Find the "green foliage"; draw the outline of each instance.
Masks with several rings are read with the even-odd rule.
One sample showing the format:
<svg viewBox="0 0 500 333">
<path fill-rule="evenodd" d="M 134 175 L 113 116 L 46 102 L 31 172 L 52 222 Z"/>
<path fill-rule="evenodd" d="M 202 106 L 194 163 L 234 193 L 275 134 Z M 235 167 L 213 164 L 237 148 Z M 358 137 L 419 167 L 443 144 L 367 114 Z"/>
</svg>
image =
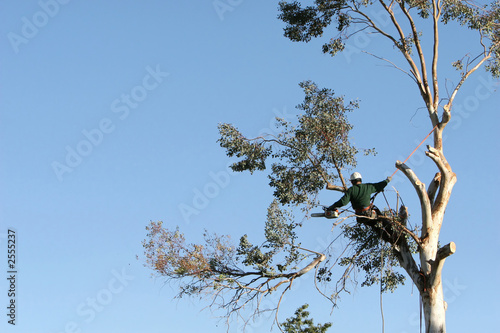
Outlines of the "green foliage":
<svg viewBox="0 0 500 333">
<path fill-rule="evenodd" d="M 289 333 L 323 333 L 327 331 L 332 325 L 331 323 L 321 324 L 314 325 L 313 319 L 309 319 L 309 312 L 305 310 L 308 308 L 308 304 L 304 304 L 299 308 L 295 312 L 295 316 L 287 319 L 284 323 L 281 324 L 281 328 L 284 332 Z"/>
<path fill-rule="evenodd" d="M 146 259 L 145 266 L 154 270 L 158 275 L 172 279 L 181 280 L 179 296 L 198 294 L 208 290 L 220 290 L 229 287 L 237 281 L 248 276 L 270 277 L 289 271 L 291 266 L 295 266 L 306 257 L 300 253 L 294 230 L 298 224 L 293 222 L 293 215 L 283 210 L 275 200 L 269 207 L 265 230 L 265 240 L 260 246 L 254 245 L 249 241 L 247 235 L 242 236 L 237 248 L 232 244 L 229 236 L 212 235 L 205 232 L 203 244 L 187 243 L 184 235 L 177 227 L 174 231 L 164 227 L 162 222 L 152 222 L 146 228 L 148 232 L 147 239 L 143 241 L 144 254 Z"/>
<path fill-rule="evenodd" d="M 304 113 L 298 116 L 297 122 L 293 124 L 282 119 L 277 118 L 278 135 L 247 139 L 233 126 L 229 124 L 218 125 L 221 137 L 218 141 L 230 157 L 235 156 L 242 159 L 231 166 L 234 171 L 240 171 L 247 170 L 251 172 L 265 169 L 267 157 L 271 157 L 274 162 L 271 167 L 270 184 L 275 190 L 274 195 L 281 204 L 313 204 L 315 195 L 328 183 L 338 181 L 341 170 L 355 167 L 357 150 L 349 141 L 349 131 L 353 128 L 347 119 L 347 114 L 359 106 L 356 101 L 345 103 L 343 96 L 335 96 L 334 91 L 325 88 L 321 89 L 309 80 L 299 84 L 305 94 L 304 102 L 296 107 Z"/>
<path fill-rule="evenodd" d="M 395 270 L 400 266 L 396 254 L 397 245 L 403 241 L 412 253 L 417 253 L 418 248 L 415 242 L 401 227 L 404 222 L 396 215 L 391 211 L 385 211 L 381 214 L 392 217 L 383 221 L 367 220 L 367 223 L 357 223 L 353 225 L 341 225 L 343 234 L 349 242 L 348 248 L 345 250 L 346 255 L 337 259 L 339 265 L 345 267 L 344 276 L 337 285 L 337 289 L 332 296 L 332 300 L 338 299 L 340 291 L 347 291 L 346 286 L 346 281 L 347 277 L 352 276 L 351 272 L 355 270 L 363 272 L 364 280 L 360 286 L 371 286 L 379 283 L 382 278 L 382 291 L 385 292 L 389 291 L 394 292 L 398 286 L 404 284 L 406 277 Z M 318 281 L 328 283 L 332 282 L 332 275 L 331 268 L 323 267 L 319 269 L 317 276 Z M 417 230 L 409 230 L 414 233 Z"/>
<path fill-rule="evenodd" d="M 500 1 L 496 0 L 489 4 L 480 6 L 469 2 L 457 0 L 445 0 L 443 3 L 443 22 L 456 21 L 472 30 L 476 30 L 480 32 L 481 42 L 484 46 L 486 39 L 490 41 L 489 49 L 492 55 L 486 66 L 486 70 L 490 72 L 496 78 L 500 77 Z"/>
<path fill-rule="evenodd" d="M 263 253 L 259 246 L 255 246 L 248 241 L 247 235 L 243 235 L 240 239 L 239 247 L 237 249 L 237 255 L 243 258 L 242 263 L 247 266 L 252 266 L 256 269 L 264 273 L 270 274 L 272 271 L 271 263 L 272 257 L 272 253 Z"/>
<path fill-rule="evenodd" d="M 230 245 L 229 236 L 221 236 L 204 234 L 205 243 L 203 245 L 197 244 L 188 244 L 183 233 L 177 228 L 173 231 L 164 228 L 162 222 L 152 222 L 146 227 L 148 239 L 143 241 L 143 245 L 146 262 L 146 266 L 152 268 L 161 275 L 170 277 L 181 278 L 185 276 L 195 276 L 202 279 L 213 274 L 218 274 L 228 270 L 235 252 L 234 247 Z"/>
<path fill-rule="evenodd" d="M 380 274 L 383 264 L 382 281 L 382 292 L 390 291 L 393 292 L 400 284 L 404 284 L 405 276 L 392 269 L 399 266 L 398 262 L 391 244 L 382 241 L 379 233 L 373 228 L 358 223 L 353 226 L 346 225 L 342 226 L 345 236 L 349 239 L 353 241 L 353 254 L 342 258 L 339 263 L 341 266 L 356 267 L 364 272 L 365 279 L 360 286 L 370 286 L 380 282 Z M 380 231 L 381 224 L 375 225 Z"/>
<path fill-rule="evenodd" d="M 249 240 L 247 234 L 241 237 L 237 246 L 232 245 L 229 237 L 205 234 L 203 244 L 189 244 L 178 228 L 173 231 L 163 227 L 161 222 L 150 222 L 147 238 L 143 243 L 147 265 L 161 276 L 179 280 L 179 296 L 209 294 L 212 298 L 212 302 L 227 310 L 228 314 L 237 313 L 251 302 L 256 302 L 258 312 L 261 298 L 281 287 L 284 294 L 296 279 L 316 267 L 318 280 L 334 291 L 330 299 L 334 304 L 341 291 L 347 291 L 345 283 L 359 271 L 364 279 L 360 286 L 371 286 L 380 282 L 382 292 L 393 291 L 406 280 L 396 269 L 403 249 L 405 254 L 418 252 L 416 230 L 409 230 L 404 223 L 407 219 L 386 211 L 387 216 L 394 216 L 389 227 L 382 218 L 376 223 L 342 224 L 342 234 L 349 243 L 342 253 L 329 256 L 302 248 L 297 239 L 296 230 L 302 224 L 295 222 L 291 211 L 296 205 L 307 211 L 317 204 L 317 195 L 327 184 L 329 189 L 346 190 L 343 174 L 356 166 L 358 150 L 350 141 L 351 124 L 346 116 L 360 106 L 357 101 L 346 102 L 343 96 L 337 96 L 333 90 L 319 87 L 310 80 L 299 83 L 305 94 L 304 101 L 296 107 L 300 113 L 294 122 L 276 118 L 277 135 L 269 134 L 255 138 L 247 138 L 232 124 L 219 124 L 220 146 L 225 149 L 228 156 L 238 160 L 230 166 L 234 172 L 267 170 L 275 199 L 268 208 L 264 231 L 265 240 L 256 245 Z M 427 104 L 434 97 L 439 100 L 437 90 L 432 94 L 428 82 L 438 82 L 433 69 L 432 80 L 422 79 L 419 67 L 426 71 L 422 52 L 415 52 L 421 43 L 422 34 L 413 23 L 414 12 L 423 19 L 434 18 L 444 24 L 454 21 L 470 29 L 478 31 L 481 48 L 479 57 L 466 55 L 452 64 L 460 73 L 461 79 L 457 89 L 469 75 L 477 62 L 486 61 L 486 69 L 496 76 L 500 76 L 500 32 L 499 28 L 500 0 L 482 7 L 464 0 L 445 0 L 438 2 L 427 0 L 374 1 L 370 0 L 314 0 L 304 7 L 297 1 L 281 1 L 279 18 L 287 24 L 283 34 L 292 41 L 305 42 L 321 36 L 333 24 L 337 35 L 323 46 L 323 52 L 334 56 L 345 49 L 346 41 L 357 32 L 379 33 L 391 40 L 395 49 L 403 54 L 411 68 L 407 72 L 419 85 L 419 91 Z M 305 305 L 295 311 L 295 316 L 282 324 L 285 332 L 325 332 L 332 324 L 314 325 Z M 370 15 L 379 10 L 392 14 L 392 27 L 379 27 Z M 304 259 L 313 257 L 311 252 L 317 256 L 302 269 L 296 269 Z M 340 278 L 333 269 L 337 264 L 345 269 Z M 367 149 L 364 154 L 375 154 L 374 149 Z M 406 27 L 399 26 L 399 19 L 404 20 Z M 331 265 L 326 264 L 332 259 L 336 261 Z M 411 28 L 407 35 L 408 24 Z"/>
<path fill-rule="evenodd" d="M 235 163 L 231 166 L 232 170 L 240 172 L 246 170 L 250 171 L 252 173 L 256 170 L 263 170 L 266 168 L 265 163 L 266 158 L 270 155 L 271 151 L 270 148 L 266 148 L 261 142 L 252 142 L 243 137 L 236 128 L 229 124 L 219 124 L 218 128 L 221 135 L 219 141 L 221 147 L 225 148 L 229 157 L 235 156 L 239 158 L 244 157 L 241 161 Z"/>
<path fill-rule="evenodd" d="M 327 53 L 331 55 L 332 57 L 336 55 L 338 54 L 336 53 L 342 52 L 345 48 L 345 43 L 341 41 L 343 40 L 340 38 L 332 38 L 329 42 L 323 45 L 323 53 Z"/>
<path fill-rule="evenodd" d="M 461 60 L 457 60 L 457 61 L 452 63 L 452 66 L 459 71 L 462 71 L 463 69 L 463 61 Z"/>
<path fill-rule="evenodd" d="M 308 80 L 300 84 L 305 94 L 304 102 L 296 107 L 303 112 L 298 118 L 298 125 L 295 127 L 288 123 L 282 122 L 282 131 L 278 138 L 284 148 L 274 151 L 273 156 L 276 160 L 272 167 L 272 172 L 270 176 L 270 185 L 275 188 L 275 197 L 283 204 L 311 203 L 316 194 L 323 188 L 327 182 L 334 182 L 339 179 L 338 169 L 356 167 L 356 155 L 358 151 L 349 141 L 349 133 L 352 127 L 347 118 L 347 114 L 359 106 L 355 100 L 345 104 L 343 96 L 338 96 L 330 89 L 321 89 Z"/>
<path fill-rule="evenodd" d="M 302 8 L 300 3 L 296 1 L 290 3 L 283 1 L 279 3 L 281 13 L 278 17 L 289 24 L 285 29 L 285 36 L 293 41 L 302 41 L 307 42 L 311 40 L 310 38 L 322 36 L 324 28 L 331 24 L 333 15 L 339 15 L 344 1 L 324 1 L 320 0 L 315 2 L 317 6 L 310 6 Z M 348 26 L 348 20 L 343 21 L 339 20 L 339 30 L 343 29 L 342 23 Z"/>
<path fill-rule="evenodd" d="M 297 225 L 293 220 L 291 213 L 282 210 L 276 200 L 271 203 L 268 210 L 267 220 L 264 228 L 266 241 L 260 246 L 255 246 L 248 241 L 247 235 L 242 236 L 240 240 L 239 246 L 236 251 L 238 258 L 244 265 L 252 267 L 267 275 L 272 275 L 277 272 L 282 273 L 286 272 L 290 266 L 295 264 L 303 258 L 298 249 L 301 244 L 296 244 L 296 235 L 294 231 Z M 274 266 L 272 262 L 279 256 L 280 262 Z M 277 255 L 284 252 L 282 257 Z M 262 251 L 267 249 L 267 253 Z"/>
<path fill-rule="evenodd" d="M 297 1 L 286 2 L 282 1 L 279 5 L 280 10 L 279 19 L 286 23 L 284 30 L 284 36 L 295 42 L 308 42 L 313 38 L 321 37 L 328 27 L 332 24 L 336 25 L 338 34 L 328 42 L 323 45 L 323 52 L 334 56 L 345 49 L 345 44 L 349 38 L 357 32 L 367 29 L 372 33 L 381 33 L 386 27 L 377 26 L 377 22 L 370 18 L 373 12 L 390 8 L 393 12 L 402 11 L 411 12 L 416 10 L 416 15 L 424 19 L 432 18 L 434 14 L 433 10 L 434 2 L 427 0 L 405 0 L 394 2 L 362 0 L 315 0 L 313 5 L 303 6 Z M 480 33 L 481 45 L 485 46 L 485 53 L 491 53 L 486 69 L 495 77 L 499 76 L 500 61 L 500 52 L 499 48 L 500 40 L 500 0 L 494 0 L 490 4 L 478 5 L 471 1 L 457 0 L 444 0 L 437 3 L 441 16 L 437 18 L 444 24 L 454 21 Z M 396 48 L 407 54 L 411 54 L 416 39 L 421 39 L 421 33 L 416 36 L 412 34 L 404 38 L 399 35 L 391 36 L 384 31 L 385 36 L 390 38 Z M 368 8 L 373 6 L 378 6 L 372 9 Z"/>
<path fill-rule="evenodd" d="M 422 18 L 426 19 L 430 17 L 432 8 L 432 4 L 431 1 L 425 0 L 406 0 L 408 1 L 404 1 L 404 3 L 408 4 L 409 8 L 418 10 L 418 15 Z"/>
</svg>

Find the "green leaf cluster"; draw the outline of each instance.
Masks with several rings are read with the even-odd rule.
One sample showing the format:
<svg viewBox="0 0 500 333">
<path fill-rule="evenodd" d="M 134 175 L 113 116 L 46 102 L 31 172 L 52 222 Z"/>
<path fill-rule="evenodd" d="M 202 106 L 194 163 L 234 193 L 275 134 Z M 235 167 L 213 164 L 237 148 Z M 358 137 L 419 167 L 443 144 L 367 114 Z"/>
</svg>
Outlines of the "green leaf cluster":
<svg viewBox="0 0 500 333">
<path fill-rule="evenodd" d="M 276 274 L 276 272 L 283 273 L 303 258 L 298 249 L 300 245 L 296 243 L 297 236 L 294 231 L 297 225 L 293 221 L 293 217 L 291 213 L 283 210 L 275 199 L 268 209 L 267 220 L 265 226 L 265 236 L 266 240 L 261 246 L 256 246 L 249 242 L 247 235 L 242 236 L 238 247 L 236 251 L 238 258 L 244 265 L 252 267 L 268 275 Z M 280 261 L 274 266 L 273 261 Z"/>
<path fill-rule="evenodd" d="M 327 331 L 332 325 L 331 323 L 321 324 L 314 325 L 313 319 L 309 319 L 309 312 L 305 310 L 308 308 L 308 304 L 304 304 L 294 312 L 294 317 L 288 318 L 285 322 L 281 324 L 281 328 L 284 332 L 289 333 L 323 333 Z"/>
<path fill-rule="evenodd" d="M 485 68 L 496 78 L 500 77 L 500 1 L 496 0 L 489 4 L 485 4 L 481 6 L 469 1 L 455 0 L 444 0 L 442 10 L 442 20 L 445 24 L 451 21 L 455 21 L 462 25 L 467 27 L 472 30 L 476 30 L 480 33 L 481 39 L 481 44 L 486 45 L 485 39 L 489 40 L 488 48 L 492 51 L 492 56 Z"/>
<path fill-rule="evenodd" d="M 400 267 L 394 252 L 392 245 L 383 241 L 378 230 L 381 230 L 382 226 L 379 222 L 375 227 L 370 227 L 360 223 L 351 226 L 343 224 L 342 228 L 345 236 L 352 241 L 353 247 L 351 255 L 341 258 L 339 264 L 342 266 L 355 267 L 359 270 L 363 271 L 365 279 L 360 286 L 370 286 L 380 282 L 381 274 L 382 269 L 382 292 L 390 291 L 393 292 L 400 285 L 404 285 L 405 280 L 405 276 L 394 270 L 394 267 Z"/>
<path fill-rule="evenodd" d="M 380 6 L 372 10 L 385 10 L 390 7 L 392 11 L 402 10 L 410 14 L 414 10 L 419 17 L 425 19 L 432 18 L 435 10 L 440 14 L 439 20 L 444 24 L 454 21 L 480 33 L 480 42 L 486 52 L 492 52 L 486 68 L 494 77 L 499 77 L 500 71 L 500 19 L 500 0 L 494 0 L 489 4 L 479 5 L 471 1 L 453 0 L 432 1 L 428 0 L 402 0 L 394 2 L 363 0 L 315 0 L 312 5 L 303 6 L 299 1 L 282 1 L 279 5 L 280 13 L 277 17 L 285 23 L 284 36 L 295 42 L 308 42 L 313 38 L 321 37 L 331 24 L 335 24 L 338 34 L 323 45 L 323 52 L 334 56 L 345 49 L 345 44 L 350 37 L 356 33 L 368 28 L 370 32 L 381 33 L 381 27 L 375 28 L 376 24 L 370 18 L 372 13 L 368 7 L 373 6 Z M 406 54 L 411 54 L 416 38 L 420 39 L 422 34 L 418 33 L 418 37 L 411 35 L 404 38 L 396 35 L 390 38 L 396 47 Z"/>
<path fill-rule="evenodd" d="M 246 170 L 250 171 L 252 173 L 256 170 L 263 170 L 266 168 L 265 161 L 267 157 L 271 154 L 270 148 L 265 146 L 262 142 L 256 141 L 251 141 L 242 136 L 238 129 L 230 124 L 219 124 L 218 128 L 221 136 L 218 141 L 221 147 L 225 148 L 228 156 L 231 157 L 243 157 L 243 159 L 235 163 L 231 166 L 232 170 L 239 172 Z"/>
<path fill-rule="evenodd" d="M 359 107 L 357 101 L 344 102 L 344 96 L 336 96 L 334 91 L 329 89 L 320 89 L 312 81 L 305 81 L 299 84 L 305 94 L 304 102 L 296 107 L 303 112 L 297 118 L 297 122 L 293 123 L 277 118 L 276 123 L 279 134 L 263 136 L 253 139 L 246 138 L 233 126 L 229 124 L 220 124 L 219 129 L 221 137 L 218 141 L 230 157 L 235 156 L 241 159 L 230 167 L 235 171 L 244 171 L 265 170 L 268 157 L 273 159 L 270 176 L 270 186 L 274 188 L 274 196 L 282 205 L 307 203 L 312 204 L 317 193 L 328 183 L 338 181 L 341 170 L 355 167 L 357 150 L 350 142 L 349 133 L 352 127 L 347 118 L 348 113 Z"/>
</svg>

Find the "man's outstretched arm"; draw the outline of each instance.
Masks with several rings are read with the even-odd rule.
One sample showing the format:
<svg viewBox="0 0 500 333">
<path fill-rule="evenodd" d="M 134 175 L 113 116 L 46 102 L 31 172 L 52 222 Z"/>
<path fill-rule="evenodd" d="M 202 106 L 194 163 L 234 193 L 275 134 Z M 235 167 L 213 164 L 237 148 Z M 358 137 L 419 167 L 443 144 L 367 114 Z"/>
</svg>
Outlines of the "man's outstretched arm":
<svg viewBox="0 0 500 333">
<path fill-rule="evenodd" d="M 350 191 L 348 190 L 340 199 L 328 208 L 328 210 L 336 210 L 336 209 L 346 205 L 349 203 L 350 199 Z"/>
<path fill-rule="evenodd" d="M 387 177 L 386 179 L 380 182 L 376 183 L 373 184 L 373 185 L 375 188 L 376 192 L 379 192 L 383 190 L 392 179 L 391 177 Z"/>
</svg>

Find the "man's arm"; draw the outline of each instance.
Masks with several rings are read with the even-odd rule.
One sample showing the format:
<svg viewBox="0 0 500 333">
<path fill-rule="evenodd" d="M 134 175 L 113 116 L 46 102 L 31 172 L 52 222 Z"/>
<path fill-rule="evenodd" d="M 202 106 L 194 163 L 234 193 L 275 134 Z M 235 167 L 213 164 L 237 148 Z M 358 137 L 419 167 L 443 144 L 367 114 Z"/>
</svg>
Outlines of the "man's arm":
<svg viewBox="0 0 500 333">
<path fill-rule="evenodd" d="M 347 205 L 348 202 L 349 204 L 350 198 L 350 191 L 348 190 L 340 199 L 328 208 L 328 210 L 335 210 L 340 207 Z"/>
<path fill-rule="evenodd" d="M 388 178 L 380 182 L 373 184 L 373 187 L 374 185 L 376 191 L 374 192 L 379 192 L 383 190 L 392 179 L 393 178 L 389 177 Z"/>
</svg>

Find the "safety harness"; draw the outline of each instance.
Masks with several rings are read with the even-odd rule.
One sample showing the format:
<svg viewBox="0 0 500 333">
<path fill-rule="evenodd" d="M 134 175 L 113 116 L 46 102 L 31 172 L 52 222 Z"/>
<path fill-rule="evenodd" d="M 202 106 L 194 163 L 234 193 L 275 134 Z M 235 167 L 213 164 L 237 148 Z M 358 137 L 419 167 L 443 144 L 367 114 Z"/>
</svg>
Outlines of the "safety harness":
<svg viewBox="0 0 500 333">
<path fill-rule="evenodd" d="M 362 208 L 355 208 L 355 211 L 356 215 L 362 215 L 369 216 L 372 214 L 368 213 L 375 208 L 376 208 L 373 203 L 376 197 L 381 191 L 380 191 L 378 192 L 377 192 L 372 196 L 370 200 L 370 204 L 366 207 Z"/>
</svg>

